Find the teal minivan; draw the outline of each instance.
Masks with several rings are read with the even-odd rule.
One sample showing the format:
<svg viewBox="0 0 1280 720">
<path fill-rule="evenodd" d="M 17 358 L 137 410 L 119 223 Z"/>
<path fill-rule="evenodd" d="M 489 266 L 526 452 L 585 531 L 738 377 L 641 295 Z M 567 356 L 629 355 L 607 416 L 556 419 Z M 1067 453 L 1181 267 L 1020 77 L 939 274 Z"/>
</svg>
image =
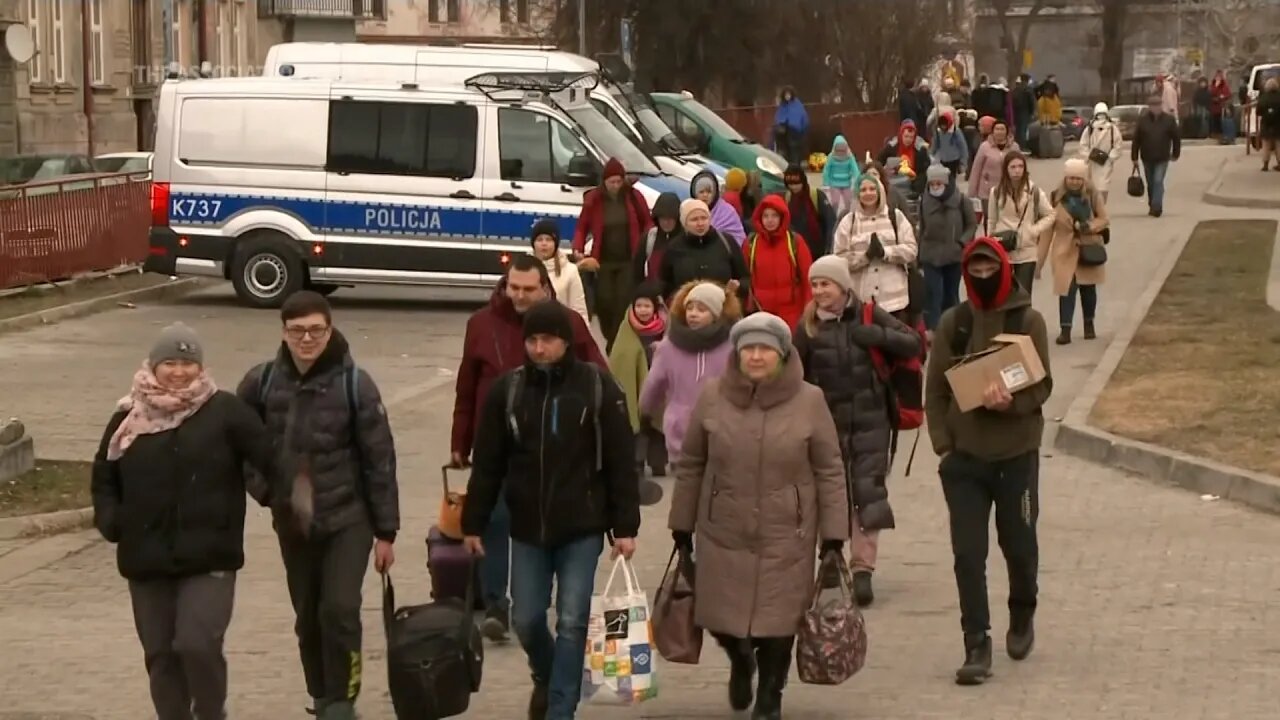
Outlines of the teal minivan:
<svg viewBox="0 0 1280 720">
<path fill-rule="evenodd" d="M 744 137 L 722 118 L 687 93 L 651 93 L 650 97 L 662 120 L 682 140 L 701 154 L 726 167 L 736 167 L 760 171 L 763 189 L 767 193 L 783 191 L 785 187 L 782 178 L 787 162 L 781 155 Z"/>
</svg>

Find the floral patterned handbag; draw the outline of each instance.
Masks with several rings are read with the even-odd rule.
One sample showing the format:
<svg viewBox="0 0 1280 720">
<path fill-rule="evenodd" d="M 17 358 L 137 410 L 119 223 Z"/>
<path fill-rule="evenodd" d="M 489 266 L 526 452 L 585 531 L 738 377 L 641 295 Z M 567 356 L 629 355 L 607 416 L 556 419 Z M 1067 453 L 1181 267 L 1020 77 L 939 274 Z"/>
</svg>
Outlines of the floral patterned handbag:
<svg viewBox="0 0 1280 720">
<path fill-rule="evenodd" d="M 806 684 L 839 685 L 854 675 L 865 665 L 868 642 L 865 620 L 857 606 L 851 591 L 852 580 L 848 567 L 839 553 L 828 553 L 821 562 L 818 574 L 820 578 L 829 564 L 834 564 L 840 578 L 839 596 L 820 602 L 821 582 L 815 583 L 814 595 L 810 608 L 805 612 L 797 635 L 796 648 L 796 663 L 800 680 Z"/>
</svg>

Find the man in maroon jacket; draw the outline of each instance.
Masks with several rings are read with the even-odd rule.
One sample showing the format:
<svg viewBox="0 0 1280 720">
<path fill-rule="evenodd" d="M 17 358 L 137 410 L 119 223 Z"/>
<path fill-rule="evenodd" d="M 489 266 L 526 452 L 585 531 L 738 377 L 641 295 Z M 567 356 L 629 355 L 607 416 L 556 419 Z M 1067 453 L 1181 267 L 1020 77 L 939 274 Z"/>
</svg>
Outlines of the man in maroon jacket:
<svg viewBox="0 0 1280 720">
<path fill-rule="evenodd" d="M 491 387 L 502 374 L 522 366 L 526 362 L 522 321 L 524 313 L 541 301 L 555 302 L 553 289 L 544 263 L 530 255 L 515 255 L 486 306 L 469 317 L 465 333 L 463 352 L 457 375 L 451 438 L 451 462 L 456 467 L 468 467 L 483 403 Z M 509 567 L 509 543 L 510 521 L 505 501 L 500 498 L 483 539 L 486 552 L 481 564 L 481 583 L 487 613 L 481 629 L 490 640 L 504 640 L 509 630 L 509 602 L 507 598 Z M 575 313 L 569 313 L 573 324 L 574 338 L 572 349 L 578 359 L 595 364 L 607 372 L 608 364 L 582 318 Z"/>
</svg>

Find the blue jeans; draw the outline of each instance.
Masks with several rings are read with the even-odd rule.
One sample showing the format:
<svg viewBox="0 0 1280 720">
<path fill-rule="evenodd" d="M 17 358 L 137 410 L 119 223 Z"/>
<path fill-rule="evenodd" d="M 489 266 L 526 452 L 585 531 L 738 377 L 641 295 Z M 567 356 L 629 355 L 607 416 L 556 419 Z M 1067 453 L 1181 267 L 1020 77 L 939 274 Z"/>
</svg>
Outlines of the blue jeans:
<svg viewBox="0 0 1280 720">
<path fill-rule="evenodd" d="M 1073 325 L 1076 303 L 1076 294 L 1078 289 L 1081 300 L 1084 322 L 1092 323 L 1095 317 L 1097 304 L 1097 285 L 1079 285 L 1074 278 L 1067 294 L 1059 297 L 1060 327 L 1069 328 Z"/>
<path fill-rule="evenodd" d="M 588 622 L 598 560 L 604 548 L 604 535 L 591 535 L 554 548 L 543 548 L 512 540 L 512 577 L 513 627 L 526 653 L 535 684 L 547 685 L 549 702 L 546 720 L 573 720 L 580 699 Z M 553 580 L 556 586 L 556 634 L 553 638 L 548 628 L 547 613 L 550 607 Z"/>
<path fill-rule="evenodd" d="M 1152 210 L 1162 211 L 1166 176 L 1169 166 L 1169 161 L 1152 163 L 1144 160 L 1143 165 L 1146 181 L 1149 206 Z"/>
<path fill-rule="evenodd" d="M 486 609 L 505 602 L 507 598 L 510 561 L 510 512 L 505 499 L 505 494 L 500 494 L 482 538 L 485 554 L 481 561 L 480 573 L 482 597 Z"/>
<path fill-rule="evenodd" d="M 935 330 L 942 313 L 959 303 L 959 290 L 962 278 L 962 264 L 958 263 L 936 266 L 921 263 L 926 285 L 926 305 L 924 309 L 925 325 L 928 330 Z"/>
</svg>

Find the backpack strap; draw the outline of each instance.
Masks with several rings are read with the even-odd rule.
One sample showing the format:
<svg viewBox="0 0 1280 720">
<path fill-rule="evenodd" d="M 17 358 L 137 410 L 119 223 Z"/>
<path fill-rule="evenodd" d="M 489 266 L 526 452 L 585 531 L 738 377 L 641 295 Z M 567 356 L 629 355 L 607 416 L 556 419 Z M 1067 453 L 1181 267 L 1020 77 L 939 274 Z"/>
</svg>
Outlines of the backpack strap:
<svg viewBox="0 0 1280 720">
<path fill-rule="evenodd" d="M 520 367 L 512 371 L 511 376 L 508 380 L 505 407 L 508 425 L 514 439 L 517 443 L 521 442 L 519 423 L 515 413 L 516 403 L 523 390 L 524 382 L 524 368 Z"/>
<path fill-rule="evenodd" d="M 352 419 L 353 427 L 358 427 L 356 420 L 358 416 L 359 402 L 358 403 L 359 394 L 359 368 L 353 365 L 344 376 L 344 389 L 350 415 Z"/>
</svg>

